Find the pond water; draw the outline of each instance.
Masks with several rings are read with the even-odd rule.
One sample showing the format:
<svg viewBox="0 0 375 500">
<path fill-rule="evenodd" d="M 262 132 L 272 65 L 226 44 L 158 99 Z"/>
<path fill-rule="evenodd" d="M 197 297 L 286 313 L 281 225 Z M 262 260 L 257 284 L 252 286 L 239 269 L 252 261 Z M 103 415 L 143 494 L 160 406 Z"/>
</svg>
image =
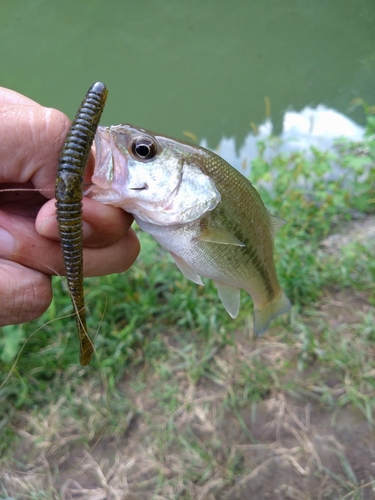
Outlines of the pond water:
<svg viewBox="0 0 375 500">
<path fill-rule="evenodd" d="M 0 85 L 14 89 L 46 105 L 61 109 L 72 118 L 90 84 L 98 80 L 105 82 L 110 92 L 102 124 L 128 122 L 163 133 L 182 138 L 184 131 L 193 132 L 199 140 L 204 136 L 213 148 L 223 135 L 234 136 L 240 144 L 251 129 L 250 123 L 260 124 L 267 115 L 271 115 L 276 132 L 280 131 L 283 113 L 288 109 L 301 110 L 304 106 L 322 103 L 345 113 L 359 123 L 364 123 L 363 109 L 352 110 L 350 104 L 353 98 L 360 97 L 370 104 L 375 104 L 375 2 L 371 0 L 229 0 L 111 0 L 107 2 L 96 0 L 1 0 L 0 5 Z"/>
</svg>

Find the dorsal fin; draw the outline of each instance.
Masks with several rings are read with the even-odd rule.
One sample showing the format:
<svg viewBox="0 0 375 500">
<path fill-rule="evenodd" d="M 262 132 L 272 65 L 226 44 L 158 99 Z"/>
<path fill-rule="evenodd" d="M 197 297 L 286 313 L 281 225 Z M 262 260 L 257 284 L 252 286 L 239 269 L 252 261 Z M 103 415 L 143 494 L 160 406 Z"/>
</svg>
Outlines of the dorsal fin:
<svg viewBox="0 0 375 500">
<path fill-rule="evenodd" d="M 273 215 L 268 212 L 269 217 L 271 225 L 271 230 L 272 238 L 274 239 L 275 236 L 278 231 L 286 222 L 286 220 Z"/>
</svg>

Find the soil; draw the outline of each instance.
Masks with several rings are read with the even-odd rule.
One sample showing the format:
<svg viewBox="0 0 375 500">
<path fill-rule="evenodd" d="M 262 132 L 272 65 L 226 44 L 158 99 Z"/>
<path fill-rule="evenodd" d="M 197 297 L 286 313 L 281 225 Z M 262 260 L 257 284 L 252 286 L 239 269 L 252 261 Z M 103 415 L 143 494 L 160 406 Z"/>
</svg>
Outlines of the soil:
<svg viewBox="0 0 375 500">
<path fill-rule="evenodd" d="M 259 499 L 285 500 L 356 499 L 369 500 L 375 498 L 375 435 L 374 428 L 363 413 L 349 404 L 340 408 L 334 404 L 326 408 L 314 398 L 313 390 L 307 396 L 302 392 L 293 394 L 276 390 L 257 405 L 245 405 L 237 412 L 222 410 L 227 388 L 204 377 L 194 388 L 181 376 L 180 389 L 195 410 L 184 406 L 173 419 L 181 435 L 192 441 L 192 435 L 202 443 L 210 443 L 214 440 L 219 444 L 215 450 L 215 460 L 225 470 L 231 460 L 236 460 L 235 481 L 229 481 L 217 470 L 206 483 L 187 492 L 182 488 L 179 495 L 174 487 L 168 494 L 168 488 L 153 497 L 149 488 L 155 476 L 156 454 L 152 444 L 144 437 L 152 434 L 151 427 L 165 427 L 169 424 L 161 413 L 153 395 L 155 381 L 151 376 L 141 396 L 135 394 L 128 383 L 124 382 L 124 389 L 138 407 L 142 407 L 142 414 L 134 416 L 125 436 L 99 442 L 90 454 L 98 463 L 105 456 L 119 454 L 123 463 L 129 462 L 132 456 L 137 458 L 129 478 L 129 490 L 118 499 L 181 499 L 214 500 Z M 328 291 L 320 307 L 335 325 L 341 322 L 351 324 L 358 321 L 358 315 L 369 310 L 370 306 L 364 295 L 341 291 Z M 163 467 L 165 476 L 171 479 L 181 472 L 184 460 L 180 449 L 169 449 L 167 455 L 159 457 L 158 467 Z M 88 473 L 75 478 L 86 491 L 97 488 L 98 480 Z M 250 355 L 249 338 L 239 332 L 237 336 L 238 348 L 244 356 Z M 334 373 L 326 373 L 323 382 L 334 391 L 339 385 Z M 216 356 L 222 362 L 233 363 L 233 353 L 228 347 Z M 290 379 L 301 377 L 297 372 L 289 372 L 286 377 Z M 72 499 L 87 498 L 72 494 Z M 309 370 L 319 370 L 313 363 Z M 82 452 L 77 451 L 77 457 L 82 458 Z M 154 425 L 150 426 L 150 417 Z"/>
</svg>

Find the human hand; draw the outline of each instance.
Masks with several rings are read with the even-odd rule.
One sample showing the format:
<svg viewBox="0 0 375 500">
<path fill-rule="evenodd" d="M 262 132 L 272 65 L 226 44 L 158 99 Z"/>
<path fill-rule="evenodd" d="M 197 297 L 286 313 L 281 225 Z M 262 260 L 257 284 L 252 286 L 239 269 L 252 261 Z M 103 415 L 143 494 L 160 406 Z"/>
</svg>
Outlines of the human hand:
<svg viewBox="0 0 375 500">
<path fill-rule="evenodd" d="M 15 92 L 0 87 L 0 297 L 0 326 L 28 321 L 41 315 L 48 307 L 52 298 L 51 275 L 65 275 L 59 240 L 55 211 L 54 191 L 57 166 L 61 150 L 70 126 L 68 118 L 58 110 L 43 107 L 35 102 Z M 83 270 L 85 276 L 96 276 L 125 271 L 132 265 L 139 252 L 139 242 L 131 226 L 134 218 L 121 209 L 101 204 L 89 198 L 83 198 L 84 263 Z M 94 158 L 91 153 L 87 170 L 92 170 Z M 20 191 L 20 189 L 36 189 L 39 191 Z M 3 189 L 15 189 L 3 193 Z"/>
</svg>

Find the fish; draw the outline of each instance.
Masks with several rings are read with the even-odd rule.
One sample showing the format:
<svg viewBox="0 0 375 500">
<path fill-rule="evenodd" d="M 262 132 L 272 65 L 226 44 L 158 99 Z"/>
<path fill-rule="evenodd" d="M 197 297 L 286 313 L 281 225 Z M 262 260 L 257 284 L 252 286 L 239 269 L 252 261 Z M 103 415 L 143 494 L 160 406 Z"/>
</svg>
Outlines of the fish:
<svg viewBox="0 0 375 500">
<path fill-rule="evenodd" d="M 175 262 L 185 277 L 199 285 L 203 285 L 202 277 L 213 280 L 223 305 L 231 317 L 235 318 L 239 312 L 241 288 L 249 293 L 254 303 L 254 333 L 259 336 L 265 333 L 273 319 L 290 311 L 291 305 L 278 280 L 273 258 L 274 236 L 285 221 L 269 213 L 252 183 L 233 167 L 216 154 L 200 146 L 155 133 L 127 124 L 98 127 L 95 140 L 96 158 L 89 196 L 102 203 L 119 207 L 132 214 L 139 227 L 150 235 L 171 254 Z"/>
</svg>

